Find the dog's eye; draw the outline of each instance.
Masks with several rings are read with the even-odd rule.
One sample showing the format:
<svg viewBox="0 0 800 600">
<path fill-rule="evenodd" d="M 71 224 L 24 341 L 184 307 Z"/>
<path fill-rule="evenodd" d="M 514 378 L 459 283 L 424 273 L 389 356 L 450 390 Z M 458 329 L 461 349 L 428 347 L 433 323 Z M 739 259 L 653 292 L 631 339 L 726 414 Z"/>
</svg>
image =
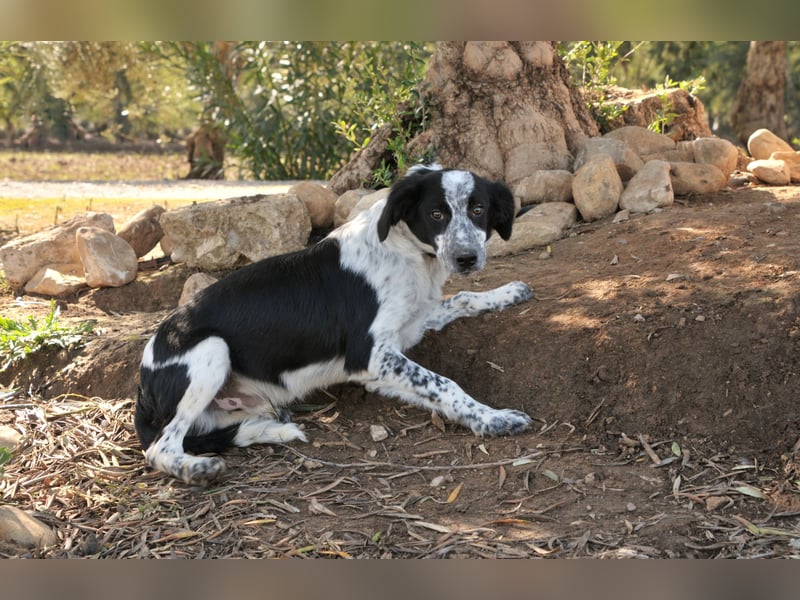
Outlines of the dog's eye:
<svg viewBox="0 0 800 600">
<path fill-rule="evenodd" d="M 437 209 L 434 209 L 430 214 L 431 218 L 436 221 L 440 221 L 444 218 L 444 214 L 441 210 Z"/>
<path fill-rule="evenodd" d="M 481 216 L 484 212 L 484 207 L 481 205 L 476 205 L 471 209 L 472 211 L 472 215 L 478 217 L 476 216 Z"/>
</svg>

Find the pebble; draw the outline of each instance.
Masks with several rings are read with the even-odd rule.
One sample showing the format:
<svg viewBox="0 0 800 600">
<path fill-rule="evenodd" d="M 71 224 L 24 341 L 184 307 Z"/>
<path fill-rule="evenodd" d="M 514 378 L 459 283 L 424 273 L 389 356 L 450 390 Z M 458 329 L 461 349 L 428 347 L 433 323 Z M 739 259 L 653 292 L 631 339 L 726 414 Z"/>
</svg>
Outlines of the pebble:
<svg viewBox="0 0 800 600">
<path fill-rule="evenodd" d="M 370 425 L 370 434 L 373 441 L 378 442 L 387 439 L 389 435 L 385 427 L 381 425 Z"/>
</svg>

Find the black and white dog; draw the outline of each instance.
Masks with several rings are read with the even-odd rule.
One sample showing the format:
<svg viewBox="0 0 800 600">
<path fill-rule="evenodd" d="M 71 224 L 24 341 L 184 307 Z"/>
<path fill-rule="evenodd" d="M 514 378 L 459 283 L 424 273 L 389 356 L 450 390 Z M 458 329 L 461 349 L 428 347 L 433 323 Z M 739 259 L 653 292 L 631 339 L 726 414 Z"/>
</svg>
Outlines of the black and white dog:
<svg viewBox="0 0 800 600">
<path fill-rule="evenodd" d="M 457 318 L 506 308 L 532 298 L 529 286 L 517 281 L 486 292 L 462 292 L 442 301 L 442 287 L 449 274 L 474 272 L 485 266 L 485 242 L 494 229 L 505 240 L 511 236 L 515 200 L 507 187 L 465 171 L 432 167 L 415 167 L 393 187 L 389 195 L 311 248 L 250 264 L 213 284 L 168 317 L 147 344 L 143 354 L 135 426 L 149 465 L 186 482 L 204 484 L 216 478 L 226 467 L 222 458 L 195 456 L 236 446 L 306 440 L 306 435 L 288 419 L 287 405 L 311 391 L 341 382 L 358 382 L 372 390 L 423 407 L 471 429 L 477 436 L 515 434 L 530 427 L 531 417 L 517 410 L 490 408 L 469 396 L 456 383 L 409 360 L 402 352 L 420 341 L 426 329 L 438 330 Z"/>
</svg>

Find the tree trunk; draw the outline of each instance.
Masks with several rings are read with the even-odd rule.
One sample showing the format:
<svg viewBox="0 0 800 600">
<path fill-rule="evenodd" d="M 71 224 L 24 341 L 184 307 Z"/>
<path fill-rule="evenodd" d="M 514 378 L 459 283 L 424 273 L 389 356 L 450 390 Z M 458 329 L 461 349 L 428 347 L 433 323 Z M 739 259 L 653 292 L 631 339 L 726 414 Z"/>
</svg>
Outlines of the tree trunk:
<svg viewBox="0 0 800 600">
<path fill-rule="evenodd" d="M 752 41 L 749 47 L 744 78 L 738 90 L 736 98 L 730 117 L 732 127 L 737 137 L 742 144 L 746 145 L 749 137 L 756 129 L 765 128 L 786 141 L 788 137 L 785 121 L 785 94 L 787 63 L 786 41 Z"/>
<path fill-rule="evenodd" d="M 427 130 L 408 144 L 410 157 L 431 155 L 444 166 L 470 169 L 482 176 L 506 182 L 512 186 L 538 170 L 570 169 L 574 156 L 588 137 L 599 135 L 599 130 L 584 103 L 580 89 L 570 86 L 568 73 L 552 42 L 445 42 L 438 44 L 422 87 L 423 98 L 430 112 L 430 124 Z M 368 147 L 331 179 L 329 185 L 337 194 L 356 186 L 363 180 L 365 153 L 380 159 L 382 153 Z M 352 169 L 358 163 L 358 176 Z"/>
</svg>

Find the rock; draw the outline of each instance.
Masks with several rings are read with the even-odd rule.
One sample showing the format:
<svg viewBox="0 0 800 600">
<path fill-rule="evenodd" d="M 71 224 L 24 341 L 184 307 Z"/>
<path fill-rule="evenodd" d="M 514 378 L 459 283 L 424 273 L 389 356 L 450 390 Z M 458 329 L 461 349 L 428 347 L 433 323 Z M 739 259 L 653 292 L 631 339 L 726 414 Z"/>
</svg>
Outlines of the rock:
<svg viewBox="0 0 800 600">
<path fill-rule="evenodd" d="M 89 212 L 75 217 L 63 223 L 30 235 L 13 240 L 0 248 L 0 258 L 7 281 L 12 288 L 20 288 L 36 274 L 44 265 L 81 262 L 75 243 L 75 233 L 79 227 L 90 226 L 114 232 L 113 218 L 109 214 Z"/>
<path fill-rule="evenodd" d="M 384 426 L 380 425 L 370 425 L 370 433 L 372 440 L 376 442 L 381 441 L 387 439 L 389 435 L 387 430 Z"/>
<path fill-rule="evenodd" d="M 216 278 L 205 273 L 195 273 L 188 277 L 184 284 L 177 306 L 181 306 L 191 300 L 198 292 L 216 282 Z"/>
<path fill-rule="evenodd" d="M 287 193 L 298 197 L 304 202 L 308 211 L 311 220 L 312 228 L 326 229 L 334 226 L 334 217 L 335 205 L 337 198 L 336 194 L 324 186 L 310 181 L 302 181 L 292 186 Z"/>
<path fill-rule="evenodd" d="M 17 448 L 23 436 L 15 429 L 6 425 L 0 425 L 0 446 L 13 452 Z"/>
<path fill-rule="evenodd" d="M 768 159 L 760 159 L 750 162 L 747 166 L 747 170 L 754 174 L 760 180 L 771 185 L 786 185 L 790 183 L 791 179 L 790 169 L 786 162 L 782 160 Z"/>
<path fill-rule="evenodd" d="M 650 131 L 644 127 L 634 126 L 624 126 L 606 133 L 603 137 L 621 140 L 634 152 L 639 156 L 648 155 L 654 155 L 676 149 L 676 143 L 670 137 Z"/>
<path fill-rule="evenodd" d="M 623 126 L 634 126 L 645 129 L 658 120 L 666 113 L 670 113 L 672 117 L 669 123 L 664 126 L 666 136 L 675 141 L 695 139 L 712 135 L 703 103 L 695 96 L 681 88 L 646 92 L 615 87 L 606 87 L 607 97 L 606 104 L 626 107 L 626 109 L 611 127 Z"/>
<path fill-rule="evenodd" d="M 119 287 L 134 280 L 138 269 L 138 262 L 136 254 L 133 249 L 125 240 L 106 230 L 94 227 L 81 227 L 76 232 L 76 242 L 86 281 L 89 286 L 94 288 L 105 287 Z"/>
<path fill-rule="evenodd" d="M 767 159 L 775 152 L 791 152 L 795 150 L 791 145 L 767 129 L 761 128 L 752 133 L 748 139 L 747 146 L 749 154 L 756 160 L 763 159 Z"/>
<path fill-rule="evenodd" d="M 163 235 L 163 230 L 159 221 L 161 215 L 165 210 L 163 207 L 156 205 L 141 211 L 129 219 L 118 231 L 117 235 L 128 243 L 133 249 L 137 257 L 145 256 L 149 252 L 158 244 Z"/>
<path fill-rule="evenodd" d="M 660 160 L 668 162 L 694 162 L 695 158 L 694 153 L 693 142 L 683 141 L 677 143 L 675 148 L 670 150 L 665 150 L 657 153 L 641 155 L 643 162 L 648 162 L 652 160 Z"/>
<path fill-rule="evenodd" d="M 622 181 L 629 181 L 644 165 L 642 160 L 623 140 L 613 137 L 598 137 L 589 139 L 579 151 L 572 169 L 576 171 L 592 156 L 598 154 L 607 154 L 613 159 Z"/>
<path fill-rule="evenodd" d="M 718 191 L 724 188 L 727 182 L 727 178 L 720 169 L 710 164 L 701 164 L 685 162 L 672 162 L 670 166 L 670 173 L 674 195 L 700 194 Z"/>
<path fill-rule="evenodd" d="M 539 170 L 522 180 L 514 186 L 514 195 L 521 206 L 549 202 L 568 202 L 572 200 L 572 187 L 573 177 L 572 173 L 566 170 Z"/>
<path fill-rule="evenodd" d="M 56 536 L 52 529 L 20 509 L 9 505 L 2 505 L 0 509 L 0 540 L 25 548 L 43 548 L 55 545 L 57 540 Z"/>
<path fill-rule="evenodd" d="M 359 200 L 363 197 L 374 192 L 363 188 L 351 190 L 344 193 L 337 198 L 334 208 L 334 227 L 339 227 L 347 221 L 352 210 Z"/>
<path fill-rule="evenodd" d="M 709 137 L 705 138 L 699 138 L 689 143 L 693 151 L 693 158 L 694 162 L 704 164 L 711 164 L 719 168 L 725 177 L 728 179 L 737 167 L 738 151 L 735 145 L 728 141 L 717 137 Z"/>
<path fill-rule="evenodd" d="M 311 229 L 311 221 L 305 204 L 295 195 L 280 194 L 241 197 L 202 203 L 165 212 L 161 218 L 161 224 L 172 248 L 172 261 L 185 262 L 188 266 L 210 271 L 229 269 L 243 262 L 253 262 L 267 257 L 301 249 L 306 246 Z"/>
<path fill-rule="evenodd" d="M 626 188 L 621 195 L 619 203 L 620 208 L 633 212 L 648 212 L 658 208 L 673 205 L 674 195 L 670 175 L 670 166 L 668 162 L 654 160 L 645 164 L 643 168 L 630 180 Z"/>
<path fill-rule="evenodd" d="M 773 152 L 769 158 L 773 160 L 781 160 L 785 162 L 789 169 L 790 175 L 791 182 L 800 182 L 800 152 L 794 151 L 789 152 L 785 151 L 781 151 L 779 152 Z"/>
<path fill-rule="evenodd" d="M 83 265 L 79 263 L 72 263 L 68 264 L 56 264 L 43 266 L 23 287 L 27 293 L 36 294 L 53 297 L 62 297 L 71 295 L 86 285 Z"/>
<path fill-rule="evenodd" d="M 382 189 L 368 194 L 361 197 L 356 203 L 351 210 L 348 217 L 348 221 L 353 219 L 359 213 L 372 207 L 376 203 L 388 197 L 391 188 L 384 188 Z"/>
<path fill-rule="evenodd" d="M 577 222 L 577 211 L 573 203 L 559 202 L 547 202 L 535 206 L 517 218 L 513 226 L 511 238 L 507 241 L 502 240 L 499 236 L 492 236 L 487 243 L 487 255 L 494 257 L 517 253 L 539 246 L 544 246 L 564 236 L 566 230 Z"/>
<path fill-rule="evenodd" d="M 620 196 L 624 188 L 613 159 L 609 155 L 599 154 L 591 157 L 575 174 L 573 182 L 573 196 L 575 204 L 583 219 L 587 221 L 591 221 L 605 217 L 614 213 L 618 206 Z"/>
</svg>

